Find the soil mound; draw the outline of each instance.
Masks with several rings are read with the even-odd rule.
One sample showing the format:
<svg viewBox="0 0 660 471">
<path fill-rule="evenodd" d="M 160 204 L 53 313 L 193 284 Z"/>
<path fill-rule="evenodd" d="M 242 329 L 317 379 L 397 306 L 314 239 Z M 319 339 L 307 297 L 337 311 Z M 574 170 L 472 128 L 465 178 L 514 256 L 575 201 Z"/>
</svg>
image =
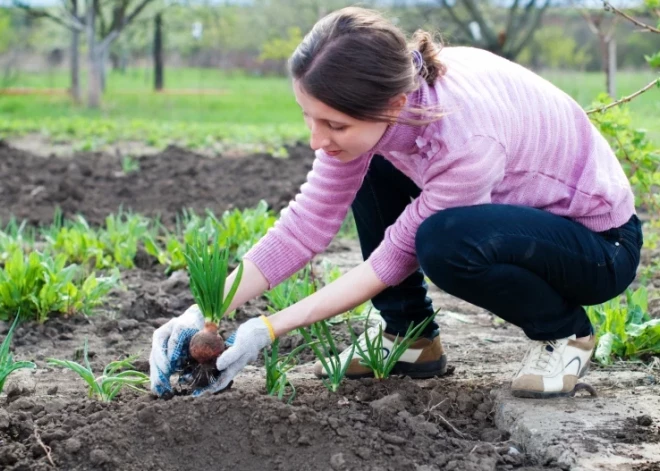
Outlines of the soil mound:
<svg viewBox="0 0 660 471">
<path fill-rule="evenodd" d="M 227 209 L 253 207 L 263 198 L 273 210 L 280 211 L 297 193 L 311 167 L 314 156 L 308 146 L 300 145 L 289 148 L 289 157 L 285 159 L 273 157 L 267 154 L 256 154 L 238 158 L 209 158 L 178 147 L 169 147 L 159 154 L 133 158 L 139 165 L 139 170 L 126 173 L 121 169 L 124 156 L 99 153 L 78 153 L 68 160 L 55 156 L 43 158 L 11 147 L 0 141 L 0 220 L 7 221 L 12 215 L 33 224 L 48 224 L 52 222 L 54 210 L 59 206 L 67 218 L 79 213 L 95 224 L 102 223 L 107 214 L 115 212 L 121 207 L 149 216 L 161 216 L 163 223 L 171 224 L 183 209 L 192 209 L 201 214 L 208 208 L 218 215 Z"/>
<path fill-rule="evenodd" d="M 196 469 L 275 470 L 361 470 L 440 469 L 481 470 L 512 469 L 523 465 L 523 457 L 492 424 L 492 405 L 488 391 L 439 379 L 422 383 L 402 378 L 379 383 L 373 380 L 350 381 L 336 395 L 316 386 L 302 387 L 291 407 L 272 397 L 232 390 L 215 396 L 194 399 L 188 396 L 179 396 L 167 401 L 149 396 L 130 398 L 110 405 L 84 399 L 73 401 L 69 399 L 20 397 L 7 406 L 7 411 L 0 421 L 0 435 L 9 434 L 19 438 L 0 452 L 0 462 L 12 469 L 49 469 L 47 453 L 36 437 L 51 449 L 51 458 L 61 470 L 192 470 Z"/>
</svg>

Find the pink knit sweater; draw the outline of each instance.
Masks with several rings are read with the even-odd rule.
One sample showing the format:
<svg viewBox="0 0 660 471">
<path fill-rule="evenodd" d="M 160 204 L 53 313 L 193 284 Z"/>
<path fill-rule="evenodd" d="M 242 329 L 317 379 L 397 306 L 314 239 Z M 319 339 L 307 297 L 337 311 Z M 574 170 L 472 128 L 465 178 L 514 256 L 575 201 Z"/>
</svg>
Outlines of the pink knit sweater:
<svg viewBox="0 0 660 471">
<path fill-rule="evenodd" d="M 624 224 L 635 211 L 632 191 L 624 172 L 608 144 L 589 120 L 582 108 L 569 96 L 545 80 L 520 66 L 480 49 L 458 47 L 443 49 L 440 56 L 448 71 L 430 87 L 425 83 L 408 97 L 411 106 L 440 105 L 446 115 L 438 121 L 420 127 L 401 124 L 390 126 L 373 150 L 348 163 L 342 163 L 321 151 L 317 152 L 313 167 L 295 200 L 283 210 L 277 224 L 244 256 L 259 268 L 272 288 L 303 267 L 315 255 L 325 250 L 338 231 L 364 178 L 373 154 L 381 154 L 419 186 L 422 195 L 410 203 L 394 224 L 387 229 L 384 240 L 368 259 L 379 279 L 389 286 L 399 284 L 418 267 L 415 251 L 415 233 L 424 219 L 446 208 L 488 203 L 513 204 L 537 208 L 572 219 L 595 231 L 603 231 Z"/>
</svg>

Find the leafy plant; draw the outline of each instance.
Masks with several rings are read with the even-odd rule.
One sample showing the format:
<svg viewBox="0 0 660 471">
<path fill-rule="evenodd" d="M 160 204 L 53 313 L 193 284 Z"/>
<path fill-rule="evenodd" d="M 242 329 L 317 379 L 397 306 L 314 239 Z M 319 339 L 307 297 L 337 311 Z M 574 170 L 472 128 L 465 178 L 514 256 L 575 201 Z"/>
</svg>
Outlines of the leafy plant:
<svg viewBox="0 0 660 471">
<path fill-rule="evenodd" d="M 52 358 L 47 359 L 48 364 L 72 370 L 80 376 L 88 385 L 88 398 L 96 397 L 104 402 L 110 402 L 115 398 L 122 388 L 126 387 L 141 392 L 148 392 L 138 387 L 149 382 L 149 377 L 144 373 L 134 370 L 132 362 L 137 358 L 137 355 L 129 357 L 123 360 L 112 361 L 103 369 L 103 373 L 99 377 L 95 377 L 94 373 L 88 358 L 88 344 L 85 340 L 83 355 L 84 361 L 84 366 L 74 361 L 54 359 Z"/>
<path fill-rule="evenodd" d="M 16 247 L 6 261 L 4 268 L 0 269 L 0 319 L 7 320 L 14 312 L 20 311 L 25 318 L 33 318 L 43 323 L 51 312 L 70 314 L 77 312 L 89 313 L 91 309 L 101 303 L 106 294 L 119 283 L 119 275 L 116 271 L 110 276 L 98 277 L 93 273 L 84 277 L 80 267 L 76 265 L 67 265 L 67 256 L 63 254 L 52 256 L 36 251 L 26 255 Z"/>
<path fill-rule="evenodd" d="M 139 244 L 148 231 L 148 220 L 142 216 L 134 214 L 126 213 L 120 210 L 117 215 L 112 214 L 106 217 L 106 224 L 104 229 L 100 232 L 99 237 L 103 251 L 111 257 L 114 266 L 118 265 L 122 267 L 133 268 Z"/>
<path fill-rule="evenodd" d="M 416 341 L 424 330 L 435 317 L 431 316 L 416 326 L 411 322 L 402 340 L 397 334 L 390 352 L 384 353 L 387 350 L 383 348 L 383 335 L 382 324 L 379 323 L 377 332 L 373 339 L 368 334 L 368 329 L 364 335 L 364 347 L 355 335 L 352 329 L 349 328 L 354 344 L 357 348 L 358 355 L 361 359 L 360 363 L 372 370 L 376 379 L 385 379 L 389 377 L 393 368 L 403 354 L 409 347 L 412 343 Z"/>
<path fill-rule="evenodd" d="M 347 358 L 350 359 L 342 364 L 340 354 L 326 321 L 319 321 L 306 328 L 298 328 L 300 334 L 304 337 L 306 344 L 310 347 L 328 375 L 328 379 L 322 379 L 324 385 L 329 391 L 333 392 L 337 391 L 344 377 L 355 349 L 355 342 L 352 346 Z"/>
<path fill-rule="evenodd" d="M 198 231 L 203 230 L 208 233 L 208 223 L 201 218 L 192 211 L 184 211 L 182 215 L 177 217 L 175 231 L 168 231 L 162 224 L 157 224 L 155 233 L 149 232 L 145 235 L 143 240 L 145 251 L 150 255 L 156 258 L 160 264 L 166 267 L 165 272 L 169 274 L 175 271 L 186 268 L 187 264 L 184 254 L 184 247 L 186 243 L 191 242 L 194 236 Z M 160 231 L 163 235 L 158 235 Z"/>
<path fill-rule="evenodd" d="M 225 211 L 220 219 L 216 220 L 217 228 L 220 238 L 225 241 L 229 250 L 234 253 L 235 260 L 240 260 L 243 256 L 274 224 L 277 218 L 268 208 L 266 201 L 262 200 L 255 207 L 242 210 L 235 209 L 231 211 Z M 213 217 L 211 213 L 208 217 Z"/>
<path fill-rule="evenodd" d="M 652 189 L 660 185 L 660 150 L 648 139 L 646 130 L 633 128 L 631 124 L 631 118 L 628 108 L 619 106 L 608 109 L 604 111 L 591 114 L 590 119 L 608 141 L 622 165 L 625 172 L 634 190 L 637 206 L 645 206 L 650 209 L 656 210 L 660 208 L 660 195 Z M 601 94 L 593 106 L 597 108 L 612 101 L 607 94 Z"/>
<path fill-rule="evenodd" d="M 210 248 L 208 242 L 208 233 L 204 231 L 196 232 L 192 240 L 185 247 L 184 256 L 187 262 L 190 279 L 190 288 L 194 298 L 205 318 L 217 324 L 224 316 L 239 286 L 243 271 L 243 263 L 239 264 L 237 276 L 229 292 L 225 298 L 225 284 L 228 273 L 229 261 L 229 249 L 220 247 L 217 235 L 213 238 Z"/>
<path fill-rule="evenodd" d="M 35 231 L 29 227 L 25 221 L 19 224 L 17 220 L 13 217 L 12 217 L 4 230 L 0 231 L 0 262 L 4 262 L 13 250 L 18 249 L 26 252 L 30 251 L 34 247 L 36 238 Z"/>
<path fill-rule="evenodd" d="M 57 225 L 44 234 L 46 241 L 50 244 L 50 248 L 56 253 L 66 255 L 66 260 L 70 263 L 75 263 L 87 268 L 89 270 L 106 268 L 113 265 L 111 258 L 105 256 L 103 245 L 96 231 L 90 227 L 86 220 L 82 216 L 78 216 L 75 221 L 67 221 L 58 227 Z"/>
<path fill-rule="evenodd" d="M 597 339 L 597 346 L 594 357 L 596 361 L 604 365 L 609 365 L 615 359 L 627 360 L 632 359 L 638 359 L 644 355 L 656 354 L 660 353 L 660 319 L 651 319 L 648 310 L 648 291 L 644 286 L 634 291 L 628 289 L 625 294 L 598 306 L 590 306 L 586 308 L 587 314 L 595 330 Z M 625 299 L 625 304 L 621 302 Z"/>
<path fill-rule="evenodd" d="M 20 369 L 33 369 L 37 367 L 33 362 L 23 361 L 14 362 L 13 357 L 9 349 L 14 330 L 19 320 L 19 315 L 16 315 L 14 321 L 5 338 L 0 346 L 0 393 L 2 393 L 6 379 L 13 372 Z"/>
<path fill-rule="evenodd" d="M 300 345 L 286 355 L 279 355 L 279 338 L 272 343 L 270 353 L 265 348 L 263 353 L 266 372 L 266 388 L 269 395 L 276 395 L 281 401 L 289 389 L 291 393 L 287 401 L 288 405 L 292 402 L 296 394 L 295 386 L 287 379 L 287 372 L 296 365 L 296 358 L 297 354 L 309 345 L 306 344 Z"/>
</svg>

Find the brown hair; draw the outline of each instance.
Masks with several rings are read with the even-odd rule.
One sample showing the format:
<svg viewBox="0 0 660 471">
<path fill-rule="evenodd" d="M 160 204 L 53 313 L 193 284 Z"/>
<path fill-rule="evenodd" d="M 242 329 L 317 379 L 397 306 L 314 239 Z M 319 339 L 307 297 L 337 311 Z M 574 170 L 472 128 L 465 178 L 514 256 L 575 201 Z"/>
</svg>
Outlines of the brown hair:
<svg viewBox="0 0 660 471">
<path fill-rule="evenodd" d="M 289 69 L 293 78 L 300 81 L 303 89 L 318 100 L 335 109 L 356 119 L 372 121 L 389 121 L 385 114 L 393 98 L 402 93 L 414 92 L 419 86 L 418 79 L 423 79 L 430 85 L 446 71 L 438 56 L 443 44 L 434 41 L 430 33 L 420 30 L 416 31 L 409 44 L 401 30 L 375 11 L 356 7 L 347 7 L 330 14 L 318 21 L 294 52 L 289 61 Z M 423 59 L 420 71 L 415 64 L 412 53 L 418 49 Z M 441 115 L 423 110 L 413 110 L 436 120 Z"/>
</svg>

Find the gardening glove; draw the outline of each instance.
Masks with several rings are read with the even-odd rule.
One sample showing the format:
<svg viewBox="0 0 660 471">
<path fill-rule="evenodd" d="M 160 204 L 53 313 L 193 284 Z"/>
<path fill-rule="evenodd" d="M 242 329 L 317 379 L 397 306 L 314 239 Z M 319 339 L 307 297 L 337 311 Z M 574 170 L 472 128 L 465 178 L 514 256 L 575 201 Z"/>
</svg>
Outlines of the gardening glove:
<svg viewBox="0 0 660 471">
<path fill-rule="evenodd" d="M 220 371 L 220 375 L 216 380 L 212 379 L 210 385 L 204 388 L 199 389 L 193 392 L 193 396 L 199 396 L 205 393 L 216 393 L 226 388 L 230 383 L 239 371 L 243 369 L 248 363 L 254 362 L 257 358 L 260 351 L 267 347 L 274 341 L 275 337 L 271 322 L 264 316 L 260 316 L 249 320 L 240 325 L 235 334 L 235 338 L 232 345 L 222 354 L 218 358 L 216 365 L 217 370 Z"/>
<path fill-rule="evenodd" d="M 200 330 L 204 327 L 205 318 L 196 304 L 190 307 L 180 316 L 172 319 L 154 331 L 150 359 L 150 370 L 151 390 L 159 396 L 171 391 L 170 377 L 174 371 L 182 368 L 188 354 L 190 339 Z"/>
</svg>

